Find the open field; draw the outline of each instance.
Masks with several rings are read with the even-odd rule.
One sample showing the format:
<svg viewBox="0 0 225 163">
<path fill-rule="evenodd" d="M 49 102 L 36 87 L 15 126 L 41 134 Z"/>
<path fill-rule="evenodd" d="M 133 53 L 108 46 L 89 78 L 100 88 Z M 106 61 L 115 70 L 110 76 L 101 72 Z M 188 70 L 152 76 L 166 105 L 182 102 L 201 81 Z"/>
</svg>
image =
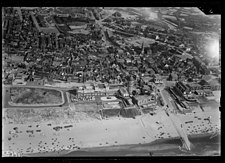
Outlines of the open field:
<svg viewBox="0 0 225 163">
<path fill-rule="evenodd" d="M 12 105 L 31 105 L 50 104 L 59 104 L 63 102 L 62 96 L 61 92 L 60 92 L 56 90 L 45 89 L 31 88 L 13 87 L 11 88 L 10 89 L 10 99 L 9 104 Z"/>
</svg>

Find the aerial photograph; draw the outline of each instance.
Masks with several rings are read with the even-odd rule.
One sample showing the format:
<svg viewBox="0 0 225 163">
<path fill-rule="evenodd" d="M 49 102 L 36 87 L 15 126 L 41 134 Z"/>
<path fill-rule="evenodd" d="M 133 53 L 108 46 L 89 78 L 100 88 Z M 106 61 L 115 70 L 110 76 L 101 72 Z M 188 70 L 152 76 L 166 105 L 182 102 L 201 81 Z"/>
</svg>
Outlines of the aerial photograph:
<svg viewBox="0 0 225 163">
<path fill-rule="evenodd" d="M 2 7 L 2 157 L 116 157 L 125 156 L 132 157 L 136 156 L 143 157 L 174 156 L 178 157 L 197 156 L 221 156 L 221 30 L 221 14 L 207 15 L 197 7 Z"/>
</svg>

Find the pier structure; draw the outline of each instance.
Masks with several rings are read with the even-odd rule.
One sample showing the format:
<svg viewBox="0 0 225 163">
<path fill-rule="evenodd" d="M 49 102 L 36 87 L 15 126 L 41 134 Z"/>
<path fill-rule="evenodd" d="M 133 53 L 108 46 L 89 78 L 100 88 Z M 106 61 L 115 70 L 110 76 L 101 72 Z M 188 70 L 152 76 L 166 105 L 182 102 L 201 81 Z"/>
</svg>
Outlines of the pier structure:
<svg viewBox="0 0 225 163">
<path fill-rule="evenodd" d="M 183 148 L 184 146 L 189 152 L 191 149 L 191 143 L 188 138 L 187 134 L 184 128 L 183 129 L 183 125 L 180 121 L 174 114 L 168 113 L 166 114 L 168 115 L 178 134 L 181 138 L 183 144 Z"/>
</svg>

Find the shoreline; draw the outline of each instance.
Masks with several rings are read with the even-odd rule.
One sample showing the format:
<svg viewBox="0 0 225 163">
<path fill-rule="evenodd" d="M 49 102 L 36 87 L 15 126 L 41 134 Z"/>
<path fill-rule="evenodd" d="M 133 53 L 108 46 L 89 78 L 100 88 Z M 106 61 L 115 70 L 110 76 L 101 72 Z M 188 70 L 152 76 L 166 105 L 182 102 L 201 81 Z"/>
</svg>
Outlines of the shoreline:
<svg viewBox="0 0 225 163">
<path fill-rule="evenodd" d="M 83 148 L 79 150 L 65 150 L 53 152 L 39 153 L 37 153 L 25 155 L 22 157 L 67 157 L 67 155 L 69 155 L 74 152 L 83 153 L 88 152 L 86 153 L 102 152 L 100 151 L 109 152 L 114 152 L 122 150 L 125 148 L 135 148 L 135 146 L 140 146 L 153 147 L 162 146 L 165 144 L 172 144 L 170 145 L 174 147 L 171 147 L 168 149 L 179 149 L 179 145 L 177 145 L 177 148 L 174 146 L 176 146 L 174 143 L 170 143 L 170 141 L 178 141 L 181 139 L 178 137 L 171 137 L 173 138 L 169 138 L 159 139 L 149 143 L 139 144 L 129 144 L 112 146 L 98 147 Z M 190 141 L 197 139 L 209 138 L 214 134 L 212 133 L 206 133 L 204 134 L 200 134 L 190 135 L 187 137 L 191 140 Z M 159 152 L 160 151 L 166 150 L 166 149 L 162 147 L 158 149 L 152 149 L 151 151 Z M 78 156 L 74 156 L 75 157 L 80 157 Z M 70 156 L 70 157 L 74 157 L 72 156 Z M 181 141 L 180 142 L 181 144 Z"/>
<path fill-rule="evenodd" d="M 78 123 L 74 123 L 71 129 L 65 129 L 65 124 L 60 127 L 64 128 L 57 134 L 56 131 L 52 132 L 54 128 L 62 124 L 54 124 L 49 126 L 48 122 L 38 123 L 38 125 L 42 130 L 43 135 L 35 132 L 33 136 L 25 133 L 32 128 L 32 129 L 36 130 L 35 123 L 33 126 L 17 125 L 21 133 L 24 133 L 19 137 L 14 137 L 13 141 L 8 140 L 7 143 L 10 145 L 9 150 L 17 151 L 23 156 L 33 157 L 60 156 L 66 155 L 75 152 L 74 155 L 79 155 L 80 152 L 85 151 L 97 151 L 96 153 L 100 155 L 99 151 L 105 148 L 105 151 L 112 150 L 127 152 L 129 152 L 129 148 L 133 146 L 140 146 L 137 150 L 144 149 L 156 151 L 162 149 L 166 150 L 170 147 L 177 148 L 182 145 L 179 135 L 173 128 L 165 113 L 161 112 L 158 116 L 143 115 L 136 119 L 115 118 L 111 119 L 106 119 L 103 121 L 90 121 Z M 190 131 L 187 133 L 191 143 L 193 138 L 201 138 L 210 136 L 215 137 L 217 130 L 209 130 L 207 134 L 199 131 L 196 134 Z M 209 112 L 203 115 L 195 115 L 195 117 L 202 119 L 206 118 L 210 115 L 214 115 Z M 10 132 L 16 127 L 13 125 L 9 125 L 5 131 L 6 133 Z M 185 122 L 189 122 L 192 117 L 187 117 L 185 120 L 183 116 L 179 117 Z M 195 120 L 196 125 L 199 125 L 200 121 Z M 212 124 L 216 123 L 213 117 L 212 119 Z M 121 153 L 115 151 L 116 155 L 121 154 Z M 32 136 L 37 138 L 28 138 Z M 19 140 L 20 144 L 16 144 Z M 49 135 L 47 138 L 45 134 Z M 85 152 L 83 154 L 89 154 Z M 112 155 L 112 153 L 106 153 Z M 101 152 L 104 153 L 104 150 Z"/>
</svg>

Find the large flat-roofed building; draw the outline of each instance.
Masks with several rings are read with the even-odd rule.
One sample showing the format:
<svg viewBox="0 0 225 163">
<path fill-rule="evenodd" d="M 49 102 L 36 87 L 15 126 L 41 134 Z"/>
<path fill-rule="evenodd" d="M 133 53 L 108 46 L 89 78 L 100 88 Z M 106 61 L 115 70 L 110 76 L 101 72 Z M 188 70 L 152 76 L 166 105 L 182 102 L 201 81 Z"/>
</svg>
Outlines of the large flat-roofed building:
<svg viewBox="0 0 225 163">
<path fill-rule="evenodd" d="M 24 58 L 24 56 L 14 55 L 13 54 L 10 58 L 12 62 L 20 63 L 23 62 Z"/>
<path fill-rule="evenodd" d="M 120 114 L 120 112 L 123 107 L 122 101 L 119 99 L 118 99 L 114 96 L 102 96 L 104 97 L 100 97 L 100 100 L 102 104 L 102 109 L 100 110 L 103 118 L 113 117 L 115 116 L 119 116 Z"/>
<path fill-rule="evenodd" d="M 119 92 L 119 89 L 124 85 L 114 84 L 110 84 L 108 87 L 107 94 L 112 95 L 116 93 L 118 90 Z"/>
<path fill-rule="evenodd" d="M 93 89 L 87 90 L 89 89 L 83 89 L 85 90 L 78 89 L 77 92 L 77 94 L 71 94 L 69 95 L 70 97 L 71 102 L 95 102 L 99 103 L 100 102 L 101 104 L 101 99 L 100 101 L 99 97 L 104 96 L 105 96 L 105 92 L 97 91 Z"/>
<path fill-rule="evenodd" d="M 198 90 L 202 90 L 202 86 L 196 83 L 188 83 L 187 85 L 190 89 L 192 91 Z"/>
<path fill-rule="evenodd" d="M 23 19 L 21 11 L 21 7 L 14 7 L 14 9 L 16 9 L 18 13 L 20 19 L 22 22 Z"/>
<path fill-rule="evenodd" d="M 39 32 L 48 33 L 52 33 L 59 34 L 59 32 L 56 27 L 52 27 L 48 26 L 47 25 L 46 23 L 46 27 L 41 27 L 37 20 L 37 18 L 33 15 L 35 14 L 31 13 L 31 17 L 35 25 Z"/>
</svg>

